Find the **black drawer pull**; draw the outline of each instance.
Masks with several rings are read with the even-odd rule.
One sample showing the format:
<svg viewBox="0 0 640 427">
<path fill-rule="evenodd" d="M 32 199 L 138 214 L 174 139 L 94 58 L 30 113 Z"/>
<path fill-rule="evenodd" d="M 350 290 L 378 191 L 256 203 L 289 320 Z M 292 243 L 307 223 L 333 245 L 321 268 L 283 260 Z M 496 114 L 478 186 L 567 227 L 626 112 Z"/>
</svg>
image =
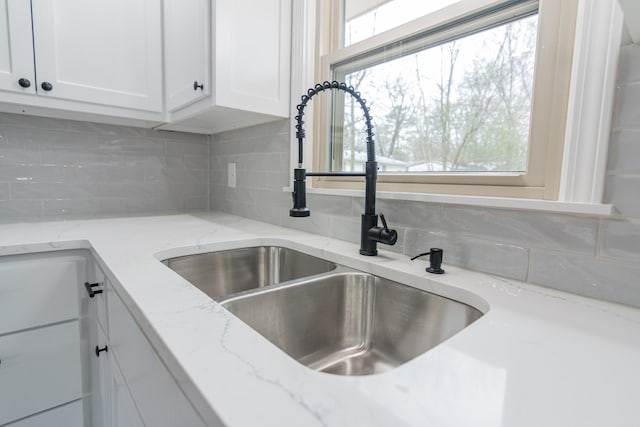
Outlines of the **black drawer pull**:
<svg viewBox="0 0 640 427">
<path fill-rule="evenodd" d="M 96 357 L 99 357 L 101 352 L 108 352 L 108 347 L 106 344 L 103 348 L 99 348 L 99 346 L 97 346 L 95 347 L 95 351 Z"/>
<path fill-rule="evenodd" d="M 87 291 L 90 298 L 94 298 L 95 295 L 103 293 L 103 290 L 99 289 L 97 290 L 93 290 L 94 287 L 100 286 L 100 283 L 93 283 L 85 282 L 84 284 L 85 288 Z"/>
</svg>

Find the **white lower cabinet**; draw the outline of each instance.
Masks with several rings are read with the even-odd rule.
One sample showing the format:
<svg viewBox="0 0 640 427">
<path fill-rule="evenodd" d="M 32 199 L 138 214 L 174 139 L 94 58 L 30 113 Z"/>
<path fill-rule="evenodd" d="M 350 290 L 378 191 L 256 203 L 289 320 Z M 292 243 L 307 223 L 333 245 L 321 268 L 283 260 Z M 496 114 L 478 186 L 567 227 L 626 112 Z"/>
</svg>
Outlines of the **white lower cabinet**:
<svg viewBox="0 0 640 427">
<path fill-rule="evenodd" d="M 74 321 L 12 334 L 0 337 L 0 425 L 64 404 L 82 397 L 80 346 L 78 320 Z"/>
<path fill-rule="evenodd" d="M 157 427 L 168 426 L 194 427 L 205 425 L 161 360 L 121 300 L 111 287 L 107 287 L 108 297 L 107 301 L 109 332 L 109 352 L 118 367 L 120 368 L 141 417 L 145 425 Z"/>
<path fill-rule="evenodd" d="M 68 427 L 205 426 L 204 422 L 192 406 L 100 268 L 95 265 L 89 251 L 78 250 L 0 257 L 0 427 Z M 88 287 L 96 293 L 90 298 L 85 282 Z"/>
<path fill-rule="evenodd" d="M 145 425 L 138 411 L 123 375 L 112 353 L 112 348 L 100 322 L 93 322 L 91 333 L 90 377 L 91 391 L 92 426 L 98 427 L 103 426 L 110 426 L 133 427 Z M 106 293 L 101 296 L 102 302 L 96 301 L 96 307 L 102 304 L 106 306 Z M 104 291 L 111 288 L 104 282 Z"/>
<path fill-rule="evenodd" d="M 63 425 L 83 425 L 83 412 L 63 410 L 62 406 L 83 398 L 81 339 L 79 313 L 79 298 L 80 280 L 86 273 L 86 258 L 74 252 L 46 255 L 27 255 L 0 257 L 0 426 L 10 422 L 14 425 L 56 425 L 45 420 L 62 418 L 69 421 Z"/>
</svg>

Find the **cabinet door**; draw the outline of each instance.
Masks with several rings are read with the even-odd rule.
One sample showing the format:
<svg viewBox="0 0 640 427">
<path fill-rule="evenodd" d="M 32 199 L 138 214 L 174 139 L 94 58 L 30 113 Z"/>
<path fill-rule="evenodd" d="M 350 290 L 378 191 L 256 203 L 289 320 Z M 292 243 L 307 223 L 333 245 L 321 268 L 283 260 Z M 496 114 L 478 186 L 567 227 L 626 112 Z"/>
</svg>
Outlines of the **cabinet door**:
<svg viewBox="0 0 640 427">
<path fill-rule="evenodd" d="M 112 411 L 111 417 L 112 421 L 112 427 L 144 427 L 145 425 L 142 420 L 130 393 L 123 376 L 115 360 L 111 358 L 111 381 L 110 388 L 112 393 L 111 397 Z"/>
<path fill-rule="evenodd" d="M 291 0 L 216 0 L 215 41 L 216 59 L 215 63 L 216 87 L 215 95 L 217 103 L 222 106 L 284 117 L 289 117 L 290 54 L 291 36 Z"/>
<path fill-rule="evenodd" d="M 108 341 L 100 325 L 92 319 L 93 323 L 91 326 L 91 334 L 89 358 L 91 401 L 92 426 L 97 427 L 107 427 L 111 425 L 111 369 L 112 357 L 109 351 Z M 100 349 L 107 348 L 107 351 L 101 351 L 97 356 L 95 350 L 96 346 Z"/>
<path fill-rule="evenodd" d="M 211 36 L 210 31 L 211 0 L 193 0 L 186 2 L 182 0 L 164 0 L 164 30 L 167 110 L 173 111 L 211 94 L 210 73 Z M 195 82 L 203 88 L 193 86 Z"/>
<path fill-rule="evenodd" d="M 39 95 L 55 98 L 149 111 L 162 111 L 161 0 L 32 0 L 33 27 L 35 56 L 38 81 L 37 91 Z"/>
<path fill-rule="evenodd" d="M 109 292 L 107 304 L 108 311 L 110 350 L 111 355 L 123 374 L 140 414 L 146 425 L 157 427 L 187 426 L 191 427 L 204 426 L 202 421 L 148 341 L 129 312 L 115 292 Z"/>
<path fill-rule="evenodd" d="M 36 86 L 33 59 L 33 51 L 30 3 L 24 0 L 0 0 L 0 90 L 4 90 L 35 94 Z M 19 85 L 19 79 L 26 79 L 31 86 L 25 88 Z M 27 83 L 23 81 L 24 86 Z"/>
<path fill-rule="evenodd" d="M 0 425 L 78 399 L 82 396 L 80 343 L 78 320 L 22 332 L 0 336 Z"/>
</svg>

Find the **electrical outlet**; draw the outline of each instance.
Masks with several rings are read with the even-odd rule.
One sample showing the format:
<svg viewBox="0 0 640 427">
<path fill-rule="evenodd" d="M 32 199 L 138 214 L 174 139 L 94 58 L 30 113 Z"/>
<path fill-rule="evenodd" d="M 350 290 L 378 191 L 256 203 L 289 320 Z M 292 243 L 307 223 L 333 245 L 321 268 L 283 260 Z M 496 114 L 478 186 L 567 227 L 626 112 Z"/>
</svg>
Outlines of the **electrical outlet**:
<svg viewBox="0 0 640 427">
<path fill-rule="evenodd" d="M 236 188 L 236 163 L 228 163 L 228 187 Z"/>
</svg>

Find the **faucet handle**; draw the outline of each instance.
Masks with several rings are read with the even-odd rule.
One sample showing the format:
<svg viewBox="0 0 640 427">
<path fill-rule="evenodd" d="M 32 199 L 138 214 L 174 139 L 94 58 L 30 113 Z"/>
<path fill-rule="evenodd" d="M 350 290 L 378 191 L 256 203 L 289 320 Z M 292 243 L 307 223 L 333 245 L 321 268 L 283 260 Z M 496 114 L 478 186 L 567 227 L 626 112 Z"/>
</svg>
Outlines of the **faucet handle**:
<svg viewBox="0 0 640 427">
<path fill-rule="evenodd" d="M 388 229 L 387 223 L 383 214 L 380 214 L 380 218 L 382 222 L 383 226 L 385 232 L 389 232 L 389 227 Z"/>
<path fill-rule="evenodd" d="M 377 226 L 370 228 L 369 235 L 377 242 L 390 245 L 394 245 L 397 241 L 398 236 L 396 230 L 389 229 L 386 221 L 384 215 L 380 214 L 379 216 L 382 222 L 383 226 L 382 228 Z"/>
<path fill-rule="evenodd" d="M 384 231 L 389 232 L 389 227 L 387 227 L 387 221 L 388 220 L 384 219 L 384 215 L 380 214 L 380 221 L 382 221 L 382 227 L 384 227 Z"/>
</svg>

